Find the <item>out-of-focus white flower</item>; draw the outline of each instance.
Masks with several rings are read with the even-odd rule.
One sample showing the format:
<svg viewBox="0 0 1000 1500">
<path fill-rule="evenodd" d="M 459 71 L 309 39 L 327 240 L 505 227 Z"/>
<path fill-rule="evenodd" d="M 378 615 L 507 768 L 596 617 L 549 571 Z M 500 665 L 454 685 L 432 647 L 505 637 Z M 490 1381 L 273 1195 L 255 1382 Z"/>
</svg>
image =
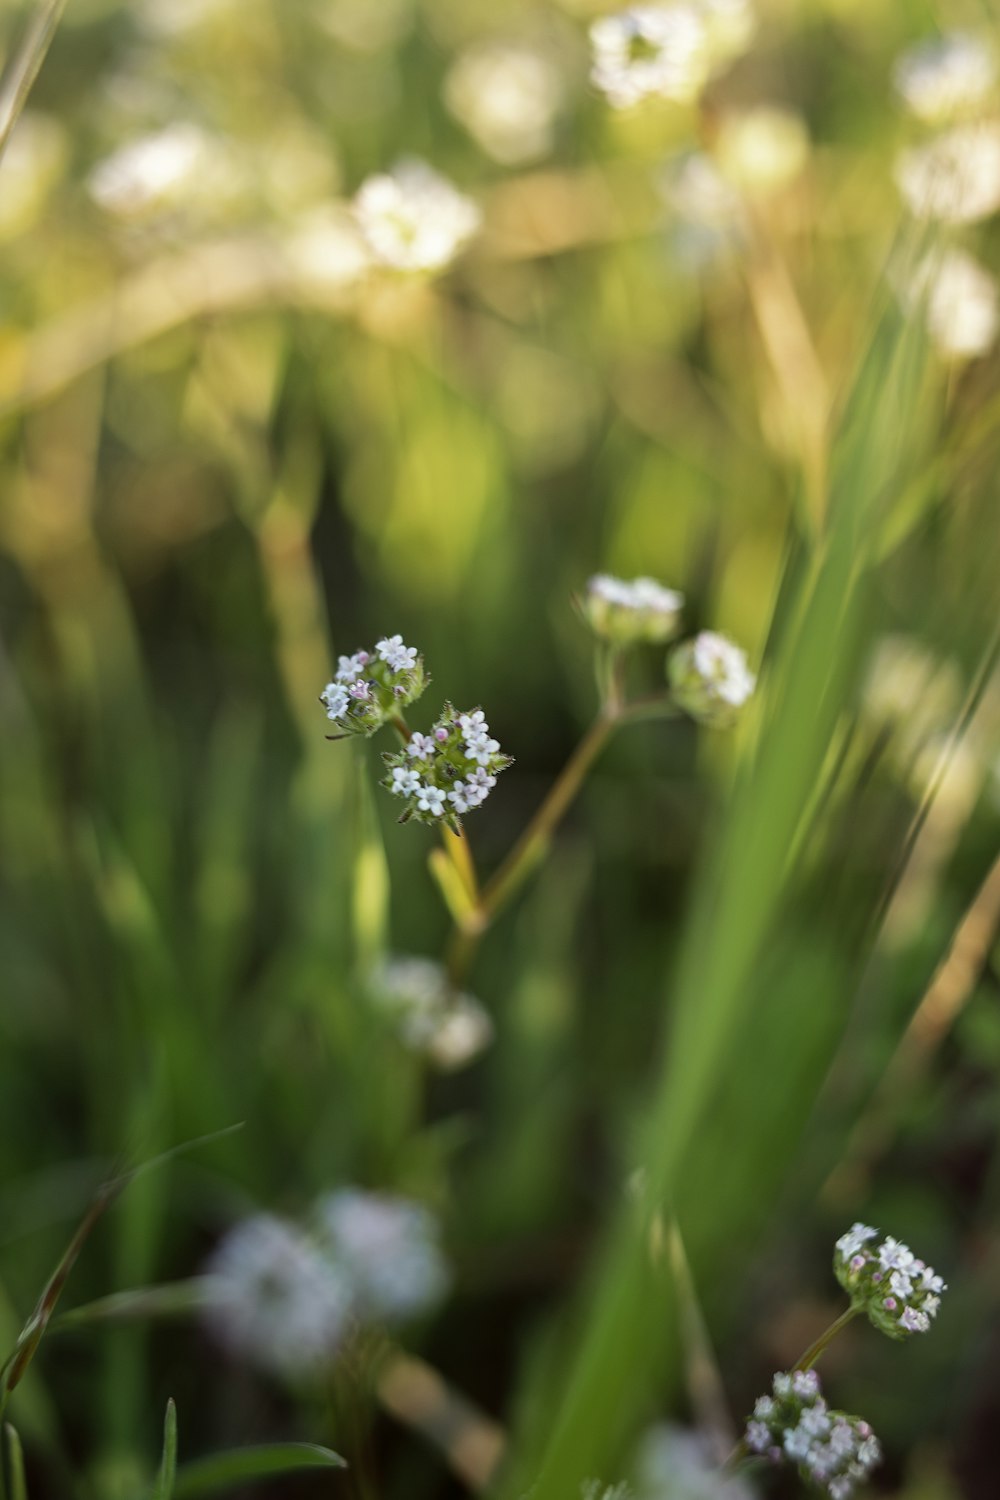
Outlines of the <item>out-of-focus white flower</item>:
<svg viewBox="0 0 1000 1500">
<path fill-rule="evenodd" d="M 128 143 L 97 164 L 88 180 L 89 192 L 102 209 L 118 217 L 131 220 L 156 211 L 172 209 L 192 197 L 205 197 L 207 188 L 224 172 L 219 143 L 193 123 L 179 123 Z"/>
<path fill-rule="evenodd" d="M 629 581 L 611 575 L 599 574 L 589 578 L 580 606 L 584 616 L 596 634 L 622 647 L 638 643 L 664 643 L 676 634 L 684 601 L 683 594 L 666 587 L 653 578 L 642 576 Z"/>
<path fill-rule="evenodd" d="M 363 183 L 354 200 L 354 214 L 373 258 L 386 266 L 405 271 L 443 270 L 458 254 L 480 227 L 481 215 L 477 205 L 424 162 L 412 158 L 398 163 L 392 172 L 371 177 Z"/>
<path fill-rule="evenodd" d="M 712 158 L 702 151 L 687 151 L 666 161 L 659 178 L 660 192 L 671 216 L 670 225 L 674 247 L 680 259 L 693 268 L 699 268 L 717 259 L 739 242 L 743 224 L 743 207 L 739 194 L 721 174 Z"/>
<path fill-rule="evenodd" d="M 888 1236 L 877 1246 L 870 1244 L 878 1233 L 865 1226 L 857 1225 L 835 1243 L 834 1270 L 838 1280 L 851 1298 L 852 1305 L 864 1311 L 872 1325 L 898 1342 L 913 1333 L 927 1333 L 940 1305 L 940 1294 L 947 1289 L 943 1279 L 929 1266 L 914 1256 L 908 1246 Z"/>
<path fill-rule="evenodd" d="M 0 236 L 21 233 L 34 221 L 64 166 L 68 154 L 66 134 L 59 122 L 50 116 L 36 111 L 25 111 L 18 120 L 9 140 L 2 162 L 3 182 L 0 192 Z"/>
<path fill-rule="evenodd" d="M 866 715 L 876 727 L 901 730 L 907 747 L 911 750 L 930 736 L 946 728 L 957 711 L 962 691 L 961 675 L 955 661 L 939 659 L 913 637 L 893 634 L 882 638 L 875 650 L 863 689 L 863 704 Z"/>
<path fill-rule="evenodd" d="M 990 216 L 1000 208 L 1000 124 L 990 122 L 957 126 L 940 134 L 925 145 L 904 151 L 897 162 L 895 175 L 898 187 L 910 211 L 915 217 L 957 224 L 976 222 Z"/>
<path fill-rule="evenodd" d="M 893 72 L 895 86 L 906 107 L 921 120 L 940 125 L 977 111 L 990 102 L 996 92 L 997 76 L 996 58 L 989 44 L 982 38 L 967 32 L 957 31 L 923 41 L 905 51 L 896 62 Z"/>
<path fill-rule="evenodd" d="M 287 1377 L 318 1371 L 334 1357 L 349 1325 L 353 1301 L 352 1281 L 310 1239 L 291 1223 L 263 1213 L 237 1224 L 219 1243 L 205 1269 L 203 1305 L 206 1322 L 221 1343 L 261 1367 Z"/>
<path fill-rule="evenodd" d="M 935 346 L 944 356 L 959 359 L 977 357 L 987 352 L 996 340 L 1000 318 L 997 281 L 974 259 L 962 250 L 952 248 L 946 251 L 937 263 L 927 268 L 926 313 L 928 329 Z"/>
<path fill-rule="evenodd" d="M 869 1425 L 858 1417 L 829 1408 L 820 1391 L 820 1382 L 814 1371 L 776 1374 L 772 1384 L 773 1395 L 759 1399 L 754 1408 L 754 1416 L 747 1424 L 744 1440 L 751 1454 L 765 1456 L 776 1464 L 789 1460 L 798 1466 L 800 1474 L 835 1500 L 851 1500 L 857 1485 L 866 1481 L 872 1469 L 881 1461 L 881 1448 Z"/>
<path fill-rule="evenodd" d="M 708 30 L 704 17 L 694 4 L 642 5 L 597 20 L 590 29 L 593 58 L 591 80 L 615 108 L 626 108 L 652 96 L 683 102 L 694 100 L 709 77 L 711 62 Z"/>
<path fill-rule="evenodd" d="M 538 160 L 552 149 L 555 123 L 563 96 L 563 78 L 551 59 L 528 45 L 489 43 L 469 48 L 459 56 L 445 79 L 444 94 L 446 105 L 486 153 L 503 165 Z"/>
<path fill-rule="evenodd" d="M 327 1195 L 318 1205 L 319 1222 L 335 1264 L 348 1275 L 361 1314 L 390 1322 L 418 1315 L 434 1306 L 446 1293 L 451 1278 L 440 1244 L 440 1230 L 435 1216 L 423 1205 L 406 1198 L 349 1188 Z"/>
<path fill-rule="evenodd" d="M 669 1424 L 660 1424 L 648 1430 L 640 1442 L 637 1454 L 635 1490 L 636 1500 L 755 1500 L 755 1492 L 747 1480 L 739 1476 L 724 1473 L 717 1462 L 713 1462 L 708 1445 L 700 1434 Z"/>
<path fill-rule="evenodd" d="M 743 111 L 726 113 L 719 124 L 715 152 L 721 173 L 731 183 L 748 193 L 775 191 L 787 185 L 802 171 L 809 155 L 809 137 L 804 121 L 797 113 L 772 105 L 762 105 Z"/>
<path fill-rule="evenodd" d="M 705 630 L 677 647 L 668 659 L 668 674 L 674 699 L 691 716 L 710 725 L 724 727 L 733 721 L 739 709 L 751 695 L 756 684 L 756 677 L 748 668 L 746 653 L 723 635 Z"/>
<path fill-rule="evenodd" d="M 387 960 L 376 973 L 372 986 L 374 1002 L 394 1020 L 402 1043 L 446 1071 L 459 1068 L 469 1063 L 489 1045 L 493 1036 L 493 1027 L 489 1015 L 473 995 L 451 991 L 443 965 L 421 956 L 399 956 Z M 399 779 L 405 783 L 400 790 L 401 795 L 413 795 L 419 776 L 415 771 L 398 766 Z"/>
<path fill-rule="evenodd" d="M 347 292 L 359 284 L 371 265 L 371 257 L 354 216 L 345 205 L 331 204 L 311 211 L 295 222 L 286 239 L 286 251 L 297 274 L 305 284 L 330 293 Z"/>
</svg>

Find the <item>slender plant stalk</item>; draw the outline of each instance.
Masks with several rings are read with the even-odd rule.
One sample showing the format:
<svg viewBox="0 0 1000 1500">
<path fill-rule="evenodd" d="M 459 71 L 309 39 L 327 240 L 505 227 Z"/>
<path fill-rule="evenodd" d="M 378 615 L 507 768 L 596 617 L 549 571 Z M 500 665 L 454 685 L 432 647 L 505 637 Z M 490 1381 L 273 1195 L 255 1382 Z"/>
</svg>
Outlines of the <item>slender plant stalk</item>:
<svg viewBox="0 0 1000 1500">
<path fill-rule="evenodd" d="M 15 125 L 25 106 L 28 96 L 40 70 L 68 0 L 43 0 L 34 13 L 19 48 L 15 53 L 0 84 L 0 158 L 3 153 Z"/>
</svg>

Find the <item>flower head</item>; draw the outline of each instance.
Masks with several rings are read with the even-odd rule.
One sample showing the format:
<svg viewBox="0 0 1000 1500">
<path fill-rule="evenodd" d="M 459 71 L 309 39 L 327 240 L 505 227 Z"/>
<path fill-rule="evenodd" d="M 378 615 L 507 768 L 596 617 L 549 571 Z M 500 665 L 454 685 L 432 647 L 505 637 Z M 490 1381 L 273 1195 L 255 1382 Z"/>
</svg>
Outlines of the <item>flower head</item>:
<svg viewBox="0 0 1000 1500">
<path fill-rule="evenodd" d="M 399 635 L 381 639 L 371 651 L 361 650 L 351 655 L 340 655 L 334 680 L 327 684 L 319 696 L 327 715 L 341 734 L 371 736 L 402 709 L 420 697 L 429 681 L 422 660 L 415 647 L 406 647 Z"/>
<path fill-rule="evenodd" d="M 740 708 L 751 695 L 756 684 L 755 675 L 749 670 L 745 652 L 725 637 L 714 632 L 705 631 L 678 646 L 668 658 L 668 675 L 674 699 L 692 717 L 716 727 L 725 727 L 733 722 Z"/>
<path fill-rule="evenodd" d="M 923 41 L 908 49 L 897 60 L 893 72 L 895 86 L 905 106 L 922 121 L 940 125 L 977 111 L 989 102 L 996 92 L 997 80 L 996 60 L 990 47 L 983 39 L 968 32 L 957 31 Z"/>
<path fill-rule="evenodd" d="M 590 30 L 593 58 L 591 80 L 616 109 L 632 106 L 651 96 L 686 102 L 695 98 L 708 78 L 710 69 L 708 30 L 702 17 L 693 4 L 639 5 L 595 21 Z"/>
<path fill-rule="evenodd" d="M 499 742 L 489 734 L 489 727 L 481 710 L 468 714 L 458 714 L 447 704 L 444 711 L 429 735 L 412 734 L 405 750 L 384 756 L 388 771 L 382 783 L 389 791 L 407 798 L 401 821 L 412 818 L 429 823 L 445 822 L 457 830 L 460 816 L 483 804 L 496 782 L 497 776 L 513 762 L 501 752 Z M 402 768 L 416 775 L 415 783 L 397 774 Z"/>
<path fill-rule="evenodd" d="M 391 1019 L 404 1046 L 425 1057 L 441 1070 L 450 1071 L 468 1064 L 486 1048 L 492 1039 L 493 1027 L 489 1015 L 474 995 L 453 990 L 443 965 L 421 956 L 401 956 L 387 959 L 376 972 L 371 986 L 373 999 L 378 1008 Z"/>
<path fill-rule="evenodd" d="M 760 1398 L 743 1436 L 748 1449 L 777 1463 L 788 1460 L 796 1464 L 802 1477 L 823 1489 L 834 1500 L 849 1500 L 858 1483 L 864 1482 L 881 1458 L 881 1449 L 868 1424 L 857 1417 L 828 1407 L 814 1371 L 775 1375 L 772 1387 L 773 1396 Z"/>
<path fill-rule="evenodd" d="M 977 222 L 994 214 L 1000 207 L 1000 124 L 989 122 L 956 126 L 938 135 L 925 145 L 904 151 L 896 166 L 896 182 L 911 213 L 919 219 L 931 219 L 953 224 Z"/>
<path fill-rule="evenodd" d="M 220 1241 L 206 1267 L 203 1309 L 207 1324 L 222 1344 L 260 1366 L 287 1377 L 318 1371 L 333 1358 L 348 1329 L 354 1300 L 349 1278 L 323 1254 L 317 1243 L 294 1225 L 272 1215 L 259 1214 L 239 1223 Z"/>
<path fill-rule="evenodd" d="M 373 257 L 382 264 L 400 271 L 432 271 L 444 269 L 459 253 L 480 227 L 481 215 L 477 205 L 424 162 L 412 158 L 398 163 L 390 173 L 372 176 L 363 183 L 354 200 L 354 214 Z"/>
<path fill-rule="evenodd" d="M 920 293 L 926 297 L 925 308 L 928 331 L 938 352 L 946 358 L 957 360 L 982 356 L 993 346 L 1000 328 L 1000 304 L 996 279 L 971 256 L 959 249 L 949 248 L 939 257 L 930 258 L 917 272 L 913 290 L 917 295 L 912 300 L 920 301 Z"/>
<path fill-rule="evenodd" d="M 544 53 L 528 46 L 488 42 L 463 51 L 449 72 L 445 84 L 445 101 L 450 111 L 490 156 L 505 165 L 535 160 L 547 154 L 553 144 L 556 119 L 564 92 L 563 80 L 553 61 Z"/>
<path fill-rule="evenodd" d="M 590 578 L 580 605 L 581 611 L 595 633 L 619 646 L 630 646 L 641 642 L 660 643 L 669 641 L 676 633 L 685 596 L 649 577 L 641 577 L 628 581 L 606 574 L 599 574 Z"/>
<path fill-rule="evenodd" d="M 318 1206 L 319 1223 L 332 1259 L 349 1276 L 361 1315 L 377 1320 L 396 1321 L 422 1313 L 438 1302 L 447 1291 L 450 1275 L 440 1244 L 439 1226 L 433 1214 L 420 1203 L 403 1197 L 348 1188 L 327 1195 Z"/>
<path fill-rule="evenodd" d="M 838 1280 L 847 1292 L 854 1306 L 864 1311 L 874 1326 L 895 1340 L 905 1340 L 910 1334 L 927 1331 L 939 1305 L 939 1293 L 947 1289 L 943 1280 L 904 1244 L 891 1237 L 886 1237 L 876 1245 L 879 1231 L 857 1224 L 835 1243 L 834 1270 Z"/>
</svg>

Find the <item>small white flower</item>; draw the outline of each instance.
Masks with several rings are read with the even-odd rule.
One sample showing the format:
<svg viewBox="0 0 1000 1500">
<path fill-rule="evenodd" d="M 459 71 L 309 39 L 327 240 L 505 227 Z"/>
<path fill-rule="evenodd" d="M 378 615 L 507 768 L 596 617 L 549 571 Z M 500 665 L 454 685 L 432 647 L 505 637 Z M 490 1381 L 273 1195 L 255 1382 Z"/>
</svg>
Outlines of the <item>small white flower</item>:
<svg viewBox="0 0 1000 1500">
<path fill-rule="evenodd" d="M 337 682 L 332 682 L 327 684 L 320 696 L 326 710 L 328 719 L 335 720 L 341 718 L 347 710 L 350 700 L 347 688 Z"/>
<path fill-rule="evenodd" d="M 921 219 L 933 219 L 954 224 L 974 223 L 989 217 L 1000 208 L 1000 123 L 989 122 L 957 126 L 937 136 L 926 145 L 904 151 L 896 164 L 896 181 L 911 213 Z"/>
<path fill-rule="evenodd" d="M 745 652 L 723 636 L 713 632 L 704 631 L 695 638 L 694 651 L 694 664 L 704 682 L 711 685 L 715 693 L 722 701 L 735 707 L 743 704 L 752 692 L 756 681 L 754 674 L 749 671 Z"/>
<path fill-rule="evenodd" d="M 432 736 L 422 734 L 418 732 L 413 732 L 407 744 L 407 753 L 413 758 L 428 759 L 437 753 L 437 745 Z"/>
<path fill-rule="evenodd" d="M 180 197 L 195 180 L 211 148 L 209 138 L 196 124 L 178 123 L 124 145 L 99 163 L 90 174 L 88 185 L 92 198 L 106 211 L 122 218 L 134 218 L 157 208 L 168 207 Z"/>
<path fill-rule="evenodd" d="M 423 1313 L 442 1298 L 451 1279 L 440 1247 L 438 1223 L 426 1207 L 406 1198 L 345 1188 L 328 1196 L 319 1205 L 320 1218 L 337 1265 L 342 1265 L 350 1276 L 360 1305 L 372 1316 L 393 1321 Z"/>
<path fill-rule="evenodd" d="M 661 584 L 655 579 L 644 576 L 628 581 L 606 574 L 597 574 L 588 580 L 582 606 L 582 612 L 596 633 L 622 647 L 640 642 L 663 643 L 676 633 L 684 598 L 682 594 Z"/>
<path fill-rule="evenodd" d="M 441 816 L 445 810 L 445 794 L 443 790 L 433 785 L 422 785 L 418 800 L 418 807 L 420 811 L 429 812 L 436 816 Z"/>
<path fill-rule="evenodd" d="M 350 1280 L 321 1254 L 313 1242 L 292 1224 L 263 1213 L 238 1224 L 220 1242 L 206 1266 L 204 1310 L 207 1323 L 222 1343 L 257 1364 L 285 1376 L 317 1371 L 332 1358 L 347 1329 L 352 1307 Z"/>
<path fill-rule="evenodd" d="M 818 1376 L 814 1370 L 800 1371 L 793 1372 L 792 1381 L 792 1388 L 795 1395 L 804 1400 L 814 1401 L 819 1395 L 820 1388 Z"/>
<path fill-rule="evenodd" d="M 467 754 L 478 766 L 484 768 L 488 766 L 492 758 L 500 749 L 499 741 L 493 738 L 483 737 L 467 741 L 465 746 Z"/>
<path fill-rule="evenodd" d="M 489 728 L 483 710 L 479 709 L 470 714 L 460 714 L 459 719 L 459 726 L 464 737 L 469 738 L 487 732 Z"/>
<path fill-rule="evenodd" d="M 845 1259 L 849 1259 L 857 1253 L 865 1243 L 878 1237 L 878 1230 L 857 1221 L 850 1229 L 836 1241 L 836 1248 Z"/>
<path fill-rule="evenodd" d="M 413 796 L 418 794 L 421 790 L 421 783 L 417 772 L 409 768 L 401 767 L 394 767 L 392 771 L 392 784 L 390 788 L 391 792 L 396 795 Z"/>
<path fill-rule="evenodd" d="M 926 1332 L 930 1325 L 930 1320 L 926 1313 L 908 1305 L 903 1311 L 900 1317 L 900 1324 L 910 1332 Z"/>
<path fill-rule="evenodd" d="M 386 962 L 375 977 L 373 996 L 378 1006 L 396 1020 L 399 1037 L 406 1047 L 427 1057 L 440 1069 L 450 1071 L 466 1065 L 482 1052 L 492 1040 L 493 1028 L 489 1015 L 475 997 L 467 993 L 454 991 L 442 966 L 425 957 L 395 957 Z"/>
<path fill-rule="evenodd" d="M 418 654 L 416 648 L 405 646 L 399 634 L 379 640 L 376 644 L 376 652 L 380 659 L 389 666 L 393 672 L 401 672 L 409 670 L 414 666 Z"/>
<path fill-rule="evenodd" d="M 746 1438 L 747 1446 L 752 1450 L 758 1452 L 765 1452 L 771 1445 L 772 1441 L 769 1429 L 763 1422 L 756 1420 L 749 1423 L 746 1430 Z"/>
<path fill-rule="evenodd" d="M 455 811 L 461 814 L 469 810 L 475 803 L 470 803 L 467 798 L 465 784 L 459 781 L 448 793 L 448 801 L 452 803 Z"/>
<path fill-rule="evenodd" d="M 352 655 L 339 655 L 338 660 L 338 669 L 335 675 L 336 681 L 349 684 L 361 676 L 364 668 L 369 660 L 368 652 L 360 651 Z"/>
<path fill-rule="evenodd" d="M 913 1254 L 909 1247 L 891 1237 L 886 1237 L 878 1249 L 878 1258 L 883 1271 L 896 1270 L 907 1272 L 913 1264 L 914 1258 Z"/>
<path fill-rule="evenodd" d="M 938 1294 L 946 1290 L 946 1285 L 941 1277 L 934 1272 L 932 1268 L 924 1266 L 920 1270 L 919 1274 L 921 1287 L 933 1293 Z"/>
<path fill-rule="evenodd" d="M 386 265 L 403 271 L 440 270 L 450 263 L 479 228 L 481 217 L 477 205 L 422 161 L 410 160 L 399 163 L 390 173 L 370 177 L 362 185 L 354 201 L 354 214 L 374 258 Z"/>
<path fill-rule="evenodd" d="M 985 354 L 995 343 L 1000 325 L 1000 303 L 996 281 L 978 262 L 961 250 L 950 249 L 944 253 L 935 269 L 931 270 L 926 307 L 927 324 L 932 340 L 941 354 L 955 358 L 973 358 Z"/>
<path fill-rule="evenodd" d="M 991 49 L 983 39 L 966 32 L 956 31 L 926 40 L 910 48 L 897 60 L 893 72 L 895 86 L 905 105 L 919 119 L 934 124 L 941 124 L 975 111 L 989 102 L 996 92 L 997 80 L 996 59 Z"/>
<path fill-rule="evenodd" d="M 594 22 L 590 31 L 593 56 L 591 80 L 615 108 L 626 108 L 650 97 L 659 97 L 686 103 L 697 96 L 709 76 L 711 59 L 708 31 L 704 19 L 691 4 L 640 5 Z"/>
<path fill-rule="evenodd" d="M 913 1285 L 910 1275 L 895 1269 L 890 1276 L 889 1285 L 892 1294 L 904 1301 L 912 1294 Z"/>
<path fill-rule="evenodd" d="M 505 165 L 535 160 L 545 155 L 553 146 L 555 125 L 564 90 L 562 76 L 550 58 L 526 46 L 488 43 L 472 47 L 461 54 L 447 75 L 444 94 L 447 107 L 488 154 Z"/>
</svg>

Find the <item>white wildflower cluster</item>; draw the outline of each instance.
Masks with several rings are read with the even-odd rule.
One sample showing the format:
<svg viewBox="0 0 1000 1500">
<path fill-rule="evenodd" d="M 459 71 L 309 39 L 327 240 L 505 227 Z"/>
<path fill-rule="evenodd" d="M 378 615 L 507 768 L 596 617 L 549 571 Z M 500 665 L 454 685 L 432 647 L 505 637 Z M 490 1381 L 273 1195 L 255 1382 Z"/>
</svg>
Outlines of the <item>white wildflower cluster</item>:
<svg viewBox="0 0 1000 1500">
<path fill-rule="evenodd" d="M 386 267 L 405 272 L 440 271 L 452 262 L 480 227 L 481 215 L 477 204 L 420 159 L 405 159 L 388 172 L 369 177 L 361 186 L 353 202 L 353 212 L 373 259 Z"/>
<path fill-rule="evenodd" d="M 360 650 L 351 655 L 339 655 L 337 672 L 319 696 L 328 717 L 336 726 L 342 735 L 372 735 L 407 706 L 420 697 L 429 680 L 417 648 L 405 646 L 399 634 L 379 640 L 371 651 Z"/>
<path fill-rule="evenodd" d="M 982 38 L 970 32 L 956 31 L 922 41 L 908 49 L 897 59 L 893 72 L 894 85 L 905 107 L 922 122 L 940 125 L 978 112 L 995 100 L 998 80 L 996 58 L 989 44 Z"/>
<path fill-rule="evenodd" d="M 103 211 L 123 221 L 136 221 L 198 205 L 224 195 L 232 185 L 231 148 L 194 122 L 178 122 L 128 142 L 97 163 L 88 179 L 89 194 Z"/>
<path fill-rule="evenodd" d="M 460 714 L 448 703 L 429 734 L 414 732 L 403 751 L 383 756 L 388 771 L 381 784 L 394 795 L 404 798 L 404 808 L 400 821 L 444 822 L 457 831 L 461 816 L 484 803 L 496 783 L 497 776 L 513 762 L 501 752 L 499 743 L 491 734 L 482 709 Z"/>
<path fill-rule="evenodd" d="M 678 3 L 638 5 L 599 19 L 591 26 L 592 63 L 591 80 L 615 108 L 628 108 L 652 96 L 685 103 L 696 98 L 710 77 L 744 48 L 757 25 L 750 0 L 682 0 Z"/>
<path fill-rule="evenodd" d="M 904 1340 L 913 1334 L 927 1332 L 940 1304 L 940 1295 L 947 1286 L 933 1269 L 915 1257 L 906 1245 L 888 1236 L 878 1244 L 879 1230 L 857 1222 L 836 1243 L 834 1259 L 835 1274 L 856 1307 L 864 1311 L 873 1325 L 893 1339 Z"/>
<path fill-rule="evenodd" d="M 441 1249 L 438 1222 L 424 1206 L 408 1199 L 347 1188 L 319 1199 L 310 1229 L 270 1214 L 257 1214 L 237 1224 L 221 1240 L 206 1265 L 201 1284 L 201 1306 L 208 1330 L 233 1353 L 285 1379 L 315 1377 L 330 1365 L 350 1336 L 367 1325 L 397 1322 L 429 1310 L 446 1293 L 450 1275 Z"/>
<path fill-rule="evenodd" d="M 956 125 L 938 134 L 925 144 L 907 149 L 901 154 L 896 167 L 897 185 L 911 213 L 917 218 L 957 225 L 974 223 L 990 217 L 1000 209 L 1000 124 L 995 120 Z"/>
<path fill-rule="evenodd" d="M 756 677 L 748 667 L 746 653 L 723 635 L 704 630 L 691 639 L 680 644 L 668 658 L 668 675 L 673 697 L 677 704 L 695 719 L 715 727 L 725 727 L 731 724 L 756 687 Z"/>
<path fill-rule="evenodd" d="M 672 1424 L 660 1423 L 645 1432 L 638 1447 L 635 1469 L 635 1500 L 755 1500 L 755 1492 L 746 1477 L 725 1471 L 712 1456 L 709 1444 L 703 1435 Z"/>
<path fill-rule="evenodd" d="M 606 574 L 598 574 L 589 579 L 580 607 L 585 618 L 597 635 L 621 647 L 642 643 L 662 643 L 671 639 L 677 631 L 685 596 L 647 576 L 628 581 Z"/>
<path fill-rule="evenodd" d="M 539 159 L 549 153 L 554 143 L 556 122 L 564 95 L 564 81 L 553 60 L 543 52 L 526 44 L 490 42 L 476 45 L 462 52 L 446 76 L 444 94 L 448 109 L 489 156 L 506 166 Z"/>
<path fill-rule="evenodd" d="M 981 357 L 993 346 L 1000 328 L 1000 301 L 996 279 L 971 256 L 961 249 L 950 247 L 939 255 L 931 255 L 918 267 L 906 301 L 923 309 L 931 340 L 940 354 L 950 361 Z"/>
<path fill-rule="evenodd" d="M 766 1457 L 776 1464 L 789 1460 L 797 1465 L 803 1478 L 823 1488 L 832 1500 L 849 1500 L 858 1484 L 864 1482 L 881 1459 L 881 1448 L 869 1425 L 857 1417 L 828 1407 L 821 1393 L 819 1379 L 814 1370 L 775 1374 L 771 1394 L 759 1397 L 743 1437 L 749 1452 Z"/>
<path fill-rule="evenodd" d="M 452 1071 L 467 1065 L 488 1047 L 493 1037 L 493 1026 L 488 1013 L 473 995 L 452 990 L 444 967 L 430 959 L 418 956 L 397 956 L 386 960 L 377 970 L 371 985 L 374 1004 L 391 1019 L 404 1046 L 427 1059 L 442 1071 Z"/>
</svg>

